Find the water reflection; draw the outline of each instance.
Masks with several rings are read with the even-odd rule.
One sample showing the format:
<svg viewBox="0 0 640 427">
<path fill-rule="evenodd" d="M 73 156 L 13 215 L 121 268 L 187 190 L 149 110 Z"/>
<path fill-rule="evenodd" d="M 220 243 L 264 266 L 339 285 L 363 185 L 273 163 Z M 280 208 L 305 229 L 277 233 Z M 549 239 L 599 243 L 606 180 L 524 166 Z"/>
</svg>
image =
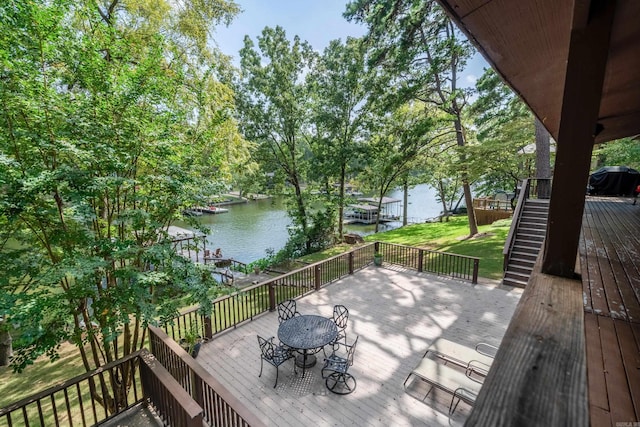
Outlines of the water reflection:
<svg viewBox="0 0 640 427">
<path fill-rule="evenodd" d="M 268 249 L 272 249 L 276 252 L 283 248 L 289 238 L 288 229 L 292 221 L 288 218 L 282 198 L 263 199 L 242 204 L 225 206 L 230 212 L 216 215 L 206 214 L 198 218 L 199 222 L 208 227 L 210 231 L 207 237 L 209 249 L 221 248 L 224 257 L 229 257 L 247 263 L 266 257 Z M 434 191 L 425 185 L 419 185 L 409 191 L 408 217 L 420 220 L 437 216 L 441 210 L 435 200 Z M 353 225 L 345 226 L 345 232 L 358 234 L 363 236 L 374 233 L 375 225 Z M 402 226 L 401 222 L 393 222 L 381 225 L 380 231 L 384 231 Z M 402 199 L 402 191 L 397 190 L 389 195 L 395 198 Z M 185 224 L 175 224 L 187 228 Z"/>
</svg>

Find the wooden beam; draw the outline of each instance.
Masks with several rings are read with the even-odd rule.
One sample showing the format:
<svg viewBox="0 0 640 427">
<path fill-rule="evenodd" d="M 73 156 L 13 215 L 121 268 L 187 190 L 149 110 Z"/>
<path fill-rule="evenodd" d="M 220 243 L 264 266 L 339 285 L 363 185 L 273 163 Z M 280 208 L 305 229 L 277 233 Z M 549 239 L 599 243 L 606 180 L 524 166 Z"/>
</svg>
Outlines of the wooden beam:
<svg viewBox="0 0 640 427">
<path fill-rule="evenodd" d="M 592 150 L 594 142 L 609 48 L 609 44 L 616 4 L 616 0 L 592 0 L 589 7 L 588 22 L 584 22 L 584 1 L 576 1 L 573 23 L 579 26 L 572 28 L 568 54 L 563 100 L 558 135 L 554 179 L 550 203 L 548 224 L 542 269 L 543 273 L 566 277 L 573 277 L 584 207 L 584 202 Z"/>
<path fill-rule="evenodd" d="M 588 426 L 588 409 L 582 285 L 581 281 L 541 274 L 539 258 L 529 282 L 521 298 L 469 417 L 465 426 Z"/>
</svg>

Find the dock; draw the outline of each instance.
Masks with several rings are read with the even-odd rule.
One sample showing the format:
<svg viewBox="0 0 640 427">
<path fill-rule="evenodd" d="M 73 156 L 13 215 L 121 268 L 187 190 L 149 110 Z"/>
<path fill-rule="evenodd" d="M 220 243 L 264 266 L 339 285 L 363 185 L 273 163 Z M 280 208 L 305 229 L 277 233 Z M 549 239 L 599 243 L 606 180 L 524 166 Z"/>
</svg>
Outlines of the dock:
<svg viewBox="0 0 640 427">
<path fill-rule="evenodd" d="M 210 214 L 215 214 L 226 213 L 229 211 L 228 209 L 219 207 L 214 205 L 209 205 L 211 206 L 203 207 L 196 207 L 191 210 L 198 212 Z"/>
<path fill-rule="evenodd" d="M 382 200 L 375 198 L 358 198 L 358 204 L 349 204 L 343 215 L 343 224 L 370 224 L 399 221 L 401 216 L 390 212 L 392 206 L 396 206 L 401 200 L 383 196 Z M 381 209 L 377 208 L 380 203 Z"/>
</svg>

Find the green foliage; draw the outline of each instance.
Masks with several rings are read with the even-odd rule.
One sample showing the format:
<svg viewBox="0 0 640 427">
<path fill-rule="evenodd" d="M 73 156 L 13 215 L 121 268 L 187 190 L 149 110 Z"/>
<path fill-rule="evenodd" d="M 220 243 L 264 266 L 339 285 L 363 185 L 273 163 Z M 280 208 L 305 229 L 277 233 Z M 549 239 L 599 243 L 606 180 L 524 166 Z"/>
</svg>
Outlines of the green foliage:
<svg viewBox="0 0 640 427">
<path fill-rule="evenodd" d="M 201 67 L 202 56 L 194 48 L 198 34 L 186 31 L 179 35 L 167 9 L 151 10 L 149 3 L 112 3 L 108 10 L 90 2 L 16 1 L 0 6 L 0 59 L 3 69 L 0 90 L 0 239 L 0 267 L 5 272 L 0 279 L 0 313 L 20 327 L 19 347 L 12 365 L 20 371 L 43 353 L 54 359 L 60 343 L 67 338 L 86 350 L 82 352 L 86 368 L 102 365 L 142 346 L 141 327 L 175 315 L 178 295 L 184 295 L 208 309 L 207 291 L 216 284 L 208 271 L 175 253 L 166 230 L 183 209 L 201 200 L 203 170 L 222 170 L 225 141 L 234 140 L 239 151 L 243 144 L 228 113 L 233 98 L 230 90 L 216 80 L 213 69 Z M 229 16 L 234 8 L 220 11 L 219 20 Z M 212 7 L 233 5 L 218 1 L 205 3 Z M 216 96 L 198 96 L 204 87 Z M 212 8 L 201 14 L 211 20 Z"/>
<path fill-rule="evenodd" d="M 435 0 L 354 0 L 347 5 L 346 17 L 368 25 L 368 33 L 365 39 L 372 47 L 371 62 L 381 66 L 379 86 L 381 92 L 380 101 L 383 105 L 401 105 L 411 100 L 417 100 L 441 112 L 440 120 L 446 121 L 454 133 L 457 147 L 464 147 L 468 144 L 464 124 L 464 111 L 471 91 L 458 87 L 457 77 L 474 51 L 471 45 L 456 29 L 453 23 Z M 466 204 L 471 206 L 472 200 L 470 185 L 473 179 L 469 169 L 467 155 L 463 149 L 458 154 L 458 169 Z M 478 232 L 472 208 L 468 212 L 470 235 Z"/>
<path fill-rule="evenodd" d="M 305 159 L 308 149 L 305 132 L 308 122 L 309 112 L 308 88 L 303 81 L 304 73 L 314 65 L 317 56 L 309 44 L 295 36 L 291 43 L 287 38 L 285 32 L 281 27 L 272 28 L 266 27 L 258 38 L 258 50 L 250 37 L 245 37 L 244 46 L 240 53 L 242 77 L 237 84 L 237 99 L 244 135 L 259 145 L 258 154 L 266 164 L 274 168 L 270 171 L 283 174 L 287 184 L 293 188 L 289 213 L 295 221 L 302 229 L 306 251 L 311 247 L 311 241 L 307 235 L 309 222 L 307 204 L 302 188 L 305 177 L 305 166 L 309 166 Z"/>
<path fill-rule="evenodd" d="M 347 200 L 345 196 L 345 187 L 349 178 L 355 176 L 360 171 L 365 153 L 363 147 L 371 126 L 372 113 L 367 102 L 370 93 L 369 86 L 371 78 L 370 71 L 365 65 L 366 57 L 366 46 L 358 39 L 348 38 L 343 45 L 340 40 L 333 40 L 325 50 L 316 65 L 307 78 L 312 101 L 312 126 L 314 131 L 311 137 L 311 147 L 314 167 L 309 170 L 309 179 L 319 182 L 326 191 L 325 204 L 337 205 L 338 213 L 336 217 L 338 234 L 342 236 L 342 213 Z M 338 183 L 337 195 L 334 195 L 333 183 Z"/>
<path fill-rule="evenodd" d="M 616 140 L 601 144 L 594 150 L 593 155 L 597 160 L 597 164 L 600 166 L 604 165 L 609 166 L 627 166 L 636 169 L 640 169 L 640 145 L 637 139 L 625 138 L 624 139 Z"/>
<path fill-rule="evenodd" d="M 433 139 L 433 119 L 425 115 L 423 103 L 416 102 L 399 107 L 386 117 L 382 122 L 380 131 L 372 137 L 368 147 L 368 161 L 362 176 L 375 192 L 376 196 L 379 200 L 378 208 L 380 212 L 382 197 L 393 187 L 401 184 L 407 176 L 415 167 L 417 161 L 428 153 L 428 148 Z"/>
<path fill-rule="evenodd" d="M 478 144 L 473 144 L 467 149 L 471 172 L 479 184 L 477 189 L 481 195 L 492 195 L 498 190 L 510 190 L 516 187 L 518 181 L 535 175 L 535 150 L 533 149 L 535 140 L 534 118 L 526 106 L 502 81 L 495 71 L 489 68 L 477 82 L 478 98 L 473 104 L 470 112 L 477 130 Z"/>
</svg>

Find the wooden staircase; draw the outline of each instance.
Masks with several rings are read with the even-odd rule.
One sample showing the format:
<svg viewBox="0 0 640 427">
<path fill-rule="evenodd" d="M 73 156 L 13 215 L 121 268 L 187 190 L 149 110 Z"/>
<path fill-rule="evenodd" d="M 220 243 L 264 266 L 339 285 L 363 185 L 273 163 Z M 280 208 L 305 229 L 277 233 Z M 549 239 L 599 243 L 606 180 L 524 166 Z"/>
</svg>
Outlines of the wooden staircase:
<svg viewBox="0 0 640 427">
<path fill-rule="evenodd" d="M 525 287 L 528 281 L 545 237 L 546 233 L 549 203 L 549 199 L 525 199 L 525 203 L 520 217 L 517 226 L 515 237 L 503 279 L 503 283 L 508 285 L 520 287 Z"/>
</svg>

